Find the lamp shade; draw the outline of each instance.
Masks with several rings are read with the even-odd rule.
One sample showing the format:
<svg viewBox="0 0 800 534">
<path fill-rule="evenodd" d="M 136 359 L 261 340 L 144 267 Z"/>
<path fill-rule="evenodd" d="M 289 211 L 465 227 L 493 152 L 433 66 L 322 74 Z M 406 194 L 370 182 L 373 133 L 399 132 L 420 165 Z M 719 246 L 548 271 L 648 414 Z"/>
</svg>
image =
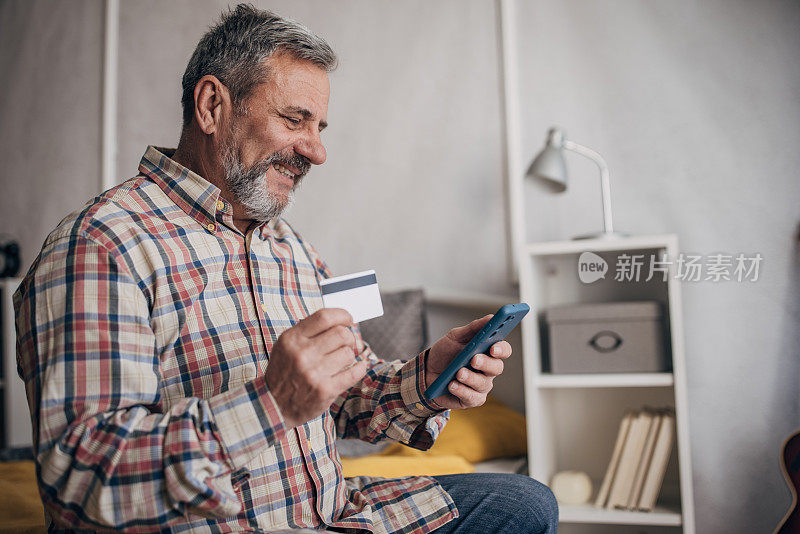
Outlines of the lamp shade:
<svg viewBox="0 0 800 534">
<path fill-rule="evenodd" d="M 531 164 L 527 172 L 528 175 L 541 180 L 551 188 L 555 192 L 560 193 L 565 191 L 567 187 L 567 177 L 566 166 L 562 150 L 551 146 L 548 144 L 536 157 Z"/>
<path fill-rule="evenodd" d="M 603 232 L 590 234 L 575 239 L 594 238 L 614 238 L 626 235 L 614 231 L 612 221 L 609 172 L 607 164 L 600 154 L 589 148 L 567 139 L 563 131 L 556 127 L 549 129 L 546 145 L 537 155 L 529 167 L 526 174 L 546 184 L 553 192 L 560 193 L 565 191 L 567 187 L 567 171 L 563 152 L 566 150 L 580 154 L 596 163 L 600 172 L 603 213 Z"/>
<path fill-rule="evenodd" d="M 548 136 L 546 145 L 542 151 L 535 157 L 526 174 L 542 181 L 546 184 L 555 192 L 560 193 L 565 191 L 567 187 L 567 174 L 565 161 L 563 153 L 564 141 L 564 133 L 557 128 L 551 128 L 548 132 Z"/>
</svg>

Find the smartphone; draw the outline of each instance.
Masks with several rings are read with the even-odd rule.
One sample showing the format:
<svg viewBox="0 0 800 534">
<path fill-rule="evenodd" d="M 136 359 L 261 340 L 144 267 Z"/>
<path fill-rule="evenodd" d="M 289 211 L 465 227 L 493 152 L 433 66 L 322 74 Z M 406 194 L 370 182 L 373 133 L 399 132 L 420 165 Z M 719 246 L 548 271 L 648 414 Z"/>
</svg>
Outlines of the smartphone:
<svg viewBox="0 0 800 534">
<path fill-rule="evenodd" d="M 423 392 L 426 399 L 431 400 L 444 394 L 449 384 L 461 368 L 467 366 L 473 357 L 480 353 L 487 354 L 492 345 L 504 339 L 520 322 L 525 315 L 530 311 L 530 307 L 526 303 L 512 304 L 502 306 L 494 315 L 453 360 L 439 377 Z"/>
</svg>

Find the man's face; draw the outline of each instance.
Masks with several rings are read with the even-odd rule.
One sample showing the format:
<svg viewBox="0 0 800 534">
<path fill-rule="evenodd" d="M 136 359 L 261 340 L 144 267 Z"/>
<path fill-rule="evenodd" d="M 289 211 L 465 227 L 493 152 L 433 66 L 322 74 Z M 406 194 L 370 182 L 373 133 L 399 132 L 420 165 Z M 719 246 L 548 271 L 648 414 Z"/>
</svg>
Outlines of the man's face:
<svg viewBox="0 0 800 534">
<path fill-rule="evenodd" d="M 220 158 L 228 188 L 234 198 L 229 199 L 239 206 L 245 217 L 261 222 L 265 222 L 279 215 L 290 204 L 294 192 L 312 164 L 320 165 L 326 160 L 326 152 L 319 135 L 327 125 L 326 121 L 329 96 L 329 80 L 325 70 L 310 62 L 296 59 L 288 54 L 277 54 L 266 61 L 271 69 L 268 80 L 254 89 L 244 103 L 246 111 L 240 114 L 234 113 L 226 136 L 223 140 Z"/>
</svg>

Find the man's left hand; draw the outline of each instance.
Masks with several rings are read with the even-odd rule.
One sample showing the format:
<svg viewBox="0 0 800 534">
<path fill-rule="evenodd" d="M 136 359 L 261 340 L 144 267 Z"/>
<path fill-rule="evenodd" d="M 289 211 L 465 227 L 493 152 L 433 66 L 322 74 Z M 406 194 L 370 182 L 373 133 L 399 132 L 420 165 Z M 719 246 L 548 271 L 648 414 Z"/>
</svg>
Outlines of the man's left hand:
<svg viewBox="0 0 800 534">
<path fill-rule="evenodd" d="M 473 357 L 468 366 L 460 369 L 448 386 L 447 393 L 434 399 L 433 404 L 444 409 L 461 409 L 483 405 L 493 386 L 493 379 L 503 372 L 504 364 L 503 360 L 511 356 L 512 350 L 509 342 L 501 341 L 492 345 L 487 354 L 478 354 Z M 430 349 L 426 365 L 426 388 L 430 386 L 447 367 L 453 359 L 470 341 L 491 318 L 491 314 L 463 326 L 453 329 L 435 343 Z"/>
</svg>

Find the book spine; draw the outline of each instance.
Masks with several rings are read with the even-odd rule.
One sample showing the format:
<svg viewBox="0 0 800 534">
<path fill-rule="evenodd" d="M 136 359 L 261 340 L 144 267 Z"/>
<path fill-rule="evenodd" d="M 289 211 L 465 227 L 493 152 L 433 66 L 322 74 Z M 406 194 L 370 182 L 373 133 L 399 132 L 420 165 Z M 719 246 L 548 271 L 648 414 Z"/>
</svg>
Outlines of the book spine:
<svg viewBox="0 0 800 534">
<path fill-rule="evenodd" d="M 673 413 L 664 414 L 660 430 L 657 437 L 652 459 L 643 487 L 641 496 L 638 503 L 638 509 L 644 511 L 651 511 L 654 507 L 661 489 L 674 442 L 675 436 L 675 417 Z"/>
<path fill-rule="evenodd" d="M 643 410 L 636 418 L 632 425 L 620 462 L 618 474 L 613 483 L 608 508 L 626 508 L 631 494 L 636 469 L 640 460 L 649 428 L 652 422 L 652 416 Z"/>
<path fill-rule="evenodd" d="M 661 414 L 653 413 L 653 420 L 648 433 L 642 455 L 637 468 L 632 490 L 626 509 L 632 510 L 636 509 L 641 495 L 645 479 L 650 466 L 657 436 L 663 419 Z"/>
<path fill-rule="evenodd" d="M 610 460 L 604 477 L 595 500 L 595 507 L 604 507 L 608 499 L 612 482 L 616 474 L 623 448 L 627 438 L 633 417 L 633 414 L 630 412 L 625 414 L 621 422 Z"/>
</svg>

